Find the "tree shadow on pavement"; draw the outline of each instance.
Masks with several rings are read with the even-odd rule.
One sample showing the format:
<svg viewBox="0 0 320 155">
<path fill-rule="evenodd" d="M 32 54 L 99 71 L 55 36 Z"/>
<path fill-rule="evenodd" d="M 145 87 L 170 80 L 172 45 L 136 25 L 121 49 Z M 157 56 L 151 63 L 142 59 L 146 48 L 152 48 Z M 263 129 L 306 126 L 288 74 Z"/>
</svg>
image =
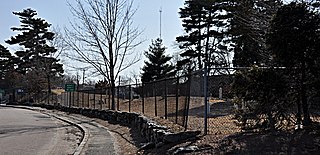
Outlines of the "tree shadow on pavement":
<svg viewBox="0 0 320 155">
<path fill-rule="evenodd" d="M 67 125 L 49 126 L 30 126 L 32 125 L 27 126 L 23 125 L 24 126 L 12 126 L 9 128 L 4 128 L 0 129 L 0 138 L 2 138 L 9 137 L 13 135 L 24 134 L 34 134 L 36 135 L 42 133 L 59 129 L 61 129 L 73 126 L 74 125 Z"/>
</svg>

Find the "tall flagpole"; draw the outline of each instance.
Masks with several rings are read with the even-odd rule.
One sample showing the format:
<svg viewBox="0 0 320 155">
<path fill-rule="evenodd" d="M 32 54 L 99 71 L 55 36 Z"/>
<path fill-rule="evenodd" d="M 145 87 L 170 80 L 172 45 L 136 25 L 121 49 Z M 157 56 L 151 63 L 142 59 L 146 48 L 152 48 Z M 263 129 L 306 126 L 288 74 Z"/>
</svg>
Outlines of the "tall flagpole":
<svg viewBox="0 0 320 155">
<path fill-rule="evenodd" d="M 160 30 L 159 37 L 161 40 L 162 36 L 162 8 L 161 6 L 159 11 L 160 15 Z"/>
</svg>

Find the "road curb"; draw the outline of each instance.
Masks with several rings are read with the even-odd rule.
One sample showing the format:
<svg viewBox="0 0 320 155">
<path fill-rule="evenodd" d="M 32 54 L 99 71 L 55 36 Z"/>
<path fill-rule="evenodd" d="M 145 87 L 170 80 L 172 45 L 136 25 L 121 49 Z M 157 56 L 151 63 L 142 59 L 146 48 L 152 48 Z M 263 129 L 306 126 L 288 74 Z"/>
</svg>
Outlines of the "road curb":
<svg viewBox="0 0 320 155">
<path fill-rule="evenodd" d="M 65 117 L 58 116 L 55 114 L 50 113 L 46 112 L 40 111 L 42 113 L 50 116 L 65 122 L 72 125 L 76 126 L 83 134 L 83 136 L 81 140 L 81 142 L 78 146 L 73 153 L 73 155 L 80 155 L 85 146 L 86 142 L 87 143 L 89 136 L 89 131 L 84 127 L 83 126 L 72 121 L 71 121 Z M 32 110 L 37 110 L 36 108 L 32 107 L 23 106 L 5 105 L 0 105 L 0 106 L 5 107 L 19 108 L 23 109 Z M 43 109 L 44 108 L 39 108 L 39 110 Z"/>
<path fill-rule="evenodd" d="M 44 113 L 50 116 L 54 117 L 62 121 L 66 122 L 75 126 L 81 130 L 83 134 L 83 137 L 80 144 L 78 146 L 74 152 L 73 155 L 80 155 L 80 154 L 82 151 L 84 147 L 88 140 L 89 135 L 88 133 L 89 131 L 81 125 L 76 123 L 72 121 L 71 121 L 65 117 L 58 116 L 54 114 L 48 113 Z"/>
</svg>

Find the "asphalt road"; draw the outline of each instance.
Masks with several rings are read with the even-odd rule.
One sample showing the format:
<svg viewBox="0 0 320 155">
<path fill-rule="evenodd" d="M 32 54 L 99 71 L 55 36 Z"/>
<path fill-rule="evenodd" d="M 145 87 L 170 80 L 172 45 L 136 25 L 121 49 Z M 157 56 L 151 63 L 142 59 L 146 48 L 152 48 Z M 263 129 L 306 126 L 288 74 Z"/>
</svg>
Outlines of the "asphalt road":
<svg viewBox="0 0 320 155">
<path fill-rule="evenodd" d="M 29 110 L 14 108 L 4 107 L 0 107 L 0 155 L 35 155 L 68 154 L 72 154 L 78 145 L 76 144 L 80 142 L 81 132 L 75 127 L 56 119 L 41 113 Z"/>
</svg>

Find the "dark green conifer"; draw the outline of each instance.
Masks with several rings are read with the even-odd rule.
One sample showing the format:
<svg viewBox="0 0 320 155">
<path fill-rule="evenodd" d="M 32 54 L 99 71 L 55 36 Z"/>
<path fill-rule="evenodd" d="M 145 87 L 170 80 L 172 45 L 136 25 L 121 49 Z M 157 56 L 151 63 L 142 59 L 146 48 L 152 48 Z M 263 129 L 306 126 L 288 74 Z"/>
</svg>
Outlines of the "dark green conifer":
<svg viewBox="0 0 320 155">
<path fill-rule="evenodd" d="M 175 72 L 174 71 L 175 67 L 169 63 L 169 62 L 172 57 L 165 55 L 165 53 L 166 47 L 163 46 L 162 41 L 162 40 L 158 38 L 154 41 L 152 41 L 152 45 L 149 46 L 149 50 L 145 52 L 145 55 L 148 60 L 149 61 L 145 61 L 145 65 L 142 69 L 143 73 L 142 74 L 142 82 L 148 82 L 165 78 L 174 76 Z"/>
</svg>

